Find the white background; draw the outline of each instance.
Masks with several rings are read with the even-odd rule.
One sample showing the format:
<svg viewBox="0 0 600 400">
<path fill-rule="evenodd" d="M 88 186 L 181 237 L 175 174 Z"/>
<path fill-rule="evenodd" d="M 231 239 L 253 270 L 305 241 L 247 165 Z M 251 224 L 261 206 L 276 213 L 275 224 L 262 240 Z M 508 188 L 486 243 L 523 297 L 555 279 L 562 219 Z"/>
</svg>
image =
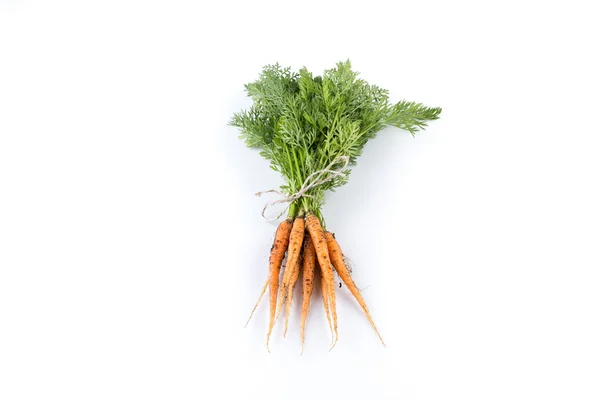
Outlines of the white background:
<svg viewBox="0 0 600 400">
<path fill-rule="evenodd" d="M 598 22 L 591 1 L 418 2 L 234 1 L 0 1 L 0 399 L 36 399 L 600 399 L 599 102 Z M 243 325 L 266 276 L 268 252 L 275 226 L 259 216 L 264 200 L 252 193 L 279 186 L 281 179 L 255 151 L 247 150 L 227 122 L 233 112 L 249 105 L 242 85 L 255 79 L 263 65 L 274 62 L 318 72 L 348 58 L 367 81 L 390 89 L 393 100 L 408 99 L 443 108 L 442 117 L 414 139 L 408 133 L 389 128 L 369 143 L 347 186 L 329 195 L 324 214 L 354 266 L 354 276 L 389 347 L 382 347 L 345 287 L 338 290 L 340 341 L 333 351 L 327 353 L 328 334 L 320 301 L 315 301 L 309 321 L 305 354 L 300 356 L 297 308 L 286 340 L 276 328 L 270 355 L 264 347 L 268 307 L 263 303 L 247 329 Z"/>
</svg>

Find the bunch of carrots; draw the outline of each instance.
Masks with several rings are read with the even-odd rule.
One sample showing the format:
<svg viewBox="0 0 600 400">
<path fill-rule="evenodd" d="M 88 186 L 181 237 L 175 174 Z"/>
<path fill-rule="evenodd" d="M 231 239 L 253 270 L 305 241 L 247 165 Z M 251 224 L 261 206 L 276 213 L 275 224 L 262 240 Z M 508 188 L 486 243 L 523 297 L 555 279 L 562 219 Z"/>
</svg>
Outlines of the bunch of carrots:
<svg viewBox="0 0 600 400">
<path fill-rule="evenodd" d="M 325 193 L 347 183 L 351 171 L 345 166 L 355 164 L 366 143 L 387 126 L 394 126 L 408 131 L 412 134 L 427 126 L 427 121 L 438 119 L 441 109 L 427 107 L 419 103 L 404 101 L 390 104 L 388 91 L 363 81 L 351 68 L 350 61 L 338 63 L 336 67 L 325 71 L 322 76 L 315 76 L 304 68 L 294 72 L 277 64 L 265 66 L 258 80 L 244 86 L 254 104 L 247 110 L 235 114 L 229 124 L 240 129 L 242 138 L 249 147 L 259 149 L 262 156 L 270 160 L 272 169 L 281 173 L 285 181 L 279 193 L 287 197 L 277 202 L 288 202 L 288 218 L 279 224 L 270 253 L 268 276 L 248 321 L 252 316 L 268 287 L 269 290 L 270 316 L 267 337 L 267 349 L 272 331 L 281 311 L 285 310 L 285 335 L 288 325 L 294 290 L 302 271 L 301 342 L 304 349 L 305 327 L 317 274 L 321 276 L 322 301 L 332 336 L 332 349 L 338 341 L 338 321 L 336 309 L 335 272 L 339 276 L 359 304 L 380 340 L 384 344 L 359 290 L 353 280 L 341 249 L 333 233 L 327 230 L 321 209 L 325 201 Z M 284 257 L 286 261 L 283 275 L 281 271 Z M 336 169 L 342 161 L 344 166 Z"/>
<path fill-rule="evenodd" d="M 294 288 L 302 270 L 302 290 L 303 294 L 300 325 L 302 346 L 304 345 L 305 331 L 305 325 L 315 281 L 315 275 L 317 264 L 321 277 L 322 299 L 330 329 L 332 333 L 332 348 L 337 341 L 338 336 L 334 274 L 331 265 L 359 303 L 382 343 L 384 343 L 370 315 L 365 302 L 351 276 L 345 262 L 343 254 L 334 234 L 323 229 L 319 220 L 315 215 L 309 214 L 291 219 L 287 219 L 280 223 L 276 232 L 269 260 L 269 273 L 258 300 L 250 316 L 249 321 L 266 290 L 269 286 L 270 312 L 270 318 L 267 345 L 277 317 L 283 308 L 285 301 L 285 334 L 287 330 Z M 280 269 L 287 250 L 287 259 L 285 271 L 280 285 Z"/>
</svg>

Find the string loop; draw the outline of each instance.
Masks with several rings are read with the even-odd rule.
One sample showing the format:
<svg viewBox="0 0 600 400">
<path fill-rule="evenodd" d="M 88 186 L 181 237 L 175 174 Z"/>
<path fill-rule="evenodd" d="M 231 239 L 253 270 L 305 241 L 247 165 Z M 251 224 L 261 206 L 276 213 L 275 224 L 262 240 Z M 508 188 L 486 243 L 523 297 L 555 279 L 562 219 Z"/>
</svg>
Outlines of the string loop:
<svg viewBox="0 0 600 400">
<path fill-rule="evenodd" d="M 265 204 L 262 211 L 262 217 L 271 222 L 278 219 L 288 210 L 292 202 L 303 197 L 314 197 L 306 193 L 310 190 L 315 187 L 328 182 L 343 174 L 347 168 L 350 160 L 350 156 L 339 156 L 331 162 L 328 166 L 321 170 L 311 173 L 306 179 L 298 191 L 288 196 L 278 190 L 274 189 L 258 192 L 254 194 L 260 196 L 267 193 L 276 193 L 284 198 Z M 287 207 L 275 218 L 267 218 L 265 215 L 266 210 L 271 207 L 283 203 L 288 203 Z M 344 164 L 339 168 L 332 168 L 342 162 Z"/>
</svg>

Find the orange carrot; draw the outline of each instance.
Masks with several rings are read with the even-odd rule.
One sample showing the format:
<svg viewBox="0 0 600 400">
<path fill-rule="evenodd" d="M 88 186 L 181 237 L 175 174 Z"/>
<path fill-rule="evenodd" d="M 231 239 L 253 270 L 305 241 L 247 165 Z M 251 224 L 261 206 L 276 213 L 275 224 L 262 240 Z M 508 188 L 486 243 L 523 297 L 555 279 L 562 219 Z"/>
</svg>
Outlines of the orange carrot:
<svg viewBox="0 0 600 400">
<path fill-rule="evenodd" d="M 333 322 L 333 330 L 335 338 L 330 350 L 334 347 L 338 339 L 337 322 L 336 301 L 334 285 L 334 277 L 329 256 L 329 252 L 323 229 L 318 218 L 314 214 L 309 214 L 306 218 L 306 225 L 311 237 L 313 244 L 315 248 L 323 280 L 326 282 L 322 283 L 327 292 L 326 296 Z"/>
<path fill-rule="evenodd" d="M 322 276 L 320 269 L 315 269 L 318 273 L 321 286 L 322 297 L 325 313 L 331 334 L 332 335 L 331 340 L 332 344 L 334 340 L 334 333 L 331 321 L 331 315 L 330 308 L 328 300 L 328 294 L 329 292 L 326 280 Z"/>
<path fill-rule="evenodd" d="M 289 241 L 292 225 L 291 219 L 287 219 L 280 223 L 276 231 L 273 244 L 271 250 L 269 261 L 269 273 L 258 300 L 255 305 L 246 324 L 247 325 L 266 290 L 267 286 L 271 287 L 269 295 L 270 299 L 270 326 L 274 322 L 279 282 L 280 269 Z"/>
<path fill-rule="evenodd" d="M 289 285 L 292 278 L 293 277 L 294 267 L 298 260 L 302 246 L 305 225 L 303 217 L 297 217 L 294 221 L 289 238 L 289 242 L 288 246 L 287 255 L 286 267 L 284 272 L 280 290 L 279 297 L 277 316 L 275 319 L 277 319 L 282 307 L 284 300 L 289 293 Z M 270 324 L 267 336 L 267 347 L 269 350 L 269 341 L 275 321 L 273 320 Z"/>
<path fill-rule="evenodd" d="M 305 324 L 310 304 L 312 292 L 314 287 L 315 263 L 317 262 L 315 249 L 309 235 L 304 239 L 303 266 L 303 297 L 301 313 L 301 320 L 300 327 L 301 331 L 302 353 L 304 349 L 305 333 Z"/>
<path fill-rule="evenodd" d="M 291 308 L 295 285 L 299 277 L 300 271 L 301 270 L 300 265 L 300 260 L 297 260 L 296 264 L 294 265 L 294 269 L 292 273 L 292 276 L 289 283 L 287 301 L 285 315 L 285 323 L 284 336 L 285 338 L 287 333 L 288 327 L 288 323 L 291 311 Z"/>
<path fill-rule="evenodd" d="M 344 258 L 340 247 L 333 234 L 329 232 L 325 232 L 325 236 L 331 261 L 338 274 L 362 308 L 370 323 L 384 346 L 385 344 L 374 323 L 361 294 L 351 277 L 350 273 L 344 261 Z"/>
</svg>

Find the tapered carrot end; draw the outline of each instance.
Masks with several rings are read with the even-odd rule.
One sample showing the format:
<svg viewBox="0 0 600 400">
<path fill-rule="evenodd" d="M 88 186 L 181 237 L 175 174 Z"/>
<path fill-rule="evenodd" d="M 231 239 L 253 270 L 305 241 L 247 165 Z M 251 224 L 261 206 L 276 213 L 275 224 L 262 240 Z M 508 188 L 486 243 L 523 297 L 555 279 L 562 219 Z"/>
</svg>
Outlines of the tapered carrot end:
<svg viewBox="0 0 600 400">
<path fill-rule="evenodd" d="M 288 329 L 288 325 L 289 319 L 291 312 L 291 306 L 293 293 L 292 289 L 291 289 L 286 302 L 285 321 L 284 334 L 284 338 L 286 337 Z"/>
<path fill-rule="evenodd" d="M 336 339 L 329 349 L 330 352 L 333 348 L 334 348 L 337 343 L 337 337 Z"/>
<path fill-rule="evenodd" d="M 270 354 L 270 346 L 269 348 L 270 337 L 272 333 L 272 330 L 274 326 L 274 324 L 270 324 L 269 329 L 267 334 L 267 338 L 266 345 L 268 351 Z"/>
<path fill-rule="evenodd" d="M 304 351 L 305 335 L 305 329 L 306 319 L 306 315 L 303 315 L 305 316 L 301 319 L 300 326 L 301 346 L 301 355 L 302 355 Z"/>
<path fill-rule="evenodd" d="M 253 308 L 247 321 L 244 327 L 245 328 L 247 327 L 255 311 L 263 297 L 269 284 L 269 277 L 267 277 L 267 279 L 264 285 L 257 301 Z"/>
<path fill-rule="evenodd" d="M 339 336 L 338 335 L 337 326 L 335 329 L 335 338 L 329 350 L 330 351 L 334 348 L 338 341 Z"/>
</svg>

